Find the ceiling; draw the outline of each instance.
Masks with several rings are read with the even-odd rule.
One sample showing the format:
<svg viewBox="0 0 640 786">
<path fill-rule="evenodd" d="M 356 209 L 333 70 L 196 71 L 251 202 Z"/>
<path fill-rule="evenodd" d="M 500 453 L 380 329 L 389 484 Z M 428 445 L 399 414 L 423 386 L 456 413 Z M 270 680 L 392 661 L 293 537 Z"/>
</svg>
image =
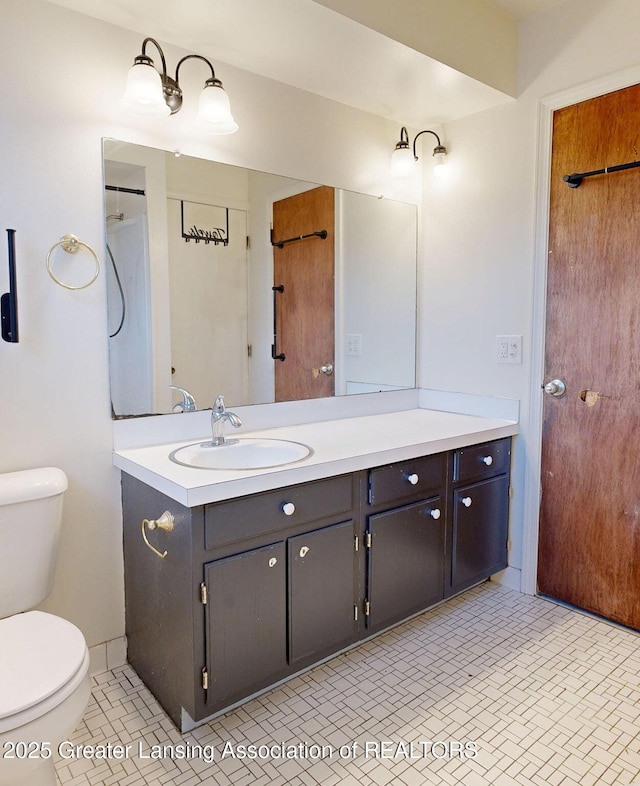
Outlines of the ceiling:
<svg viewBox="0 0 640 786">
<path fill-rule="evenodd" d="M 513 100 L 505 94 L 421 53 L 310 0 L 183 0 L 176 11 L 175 0 L 48 0 L 54 3 L 138 33 L 209 57 L 216 67 L 216 75 L 225 81 L 224 64 L 228 64 L 395 121 L 413 128 L 442 123 Z M 519 18 L 548 9 L 563 0 L 492 0 L 493 4 Z M 131 61 L 139 52 L 131 52 Z M 123 65 L 123 75 L 130 63 Z"/>
</svg>

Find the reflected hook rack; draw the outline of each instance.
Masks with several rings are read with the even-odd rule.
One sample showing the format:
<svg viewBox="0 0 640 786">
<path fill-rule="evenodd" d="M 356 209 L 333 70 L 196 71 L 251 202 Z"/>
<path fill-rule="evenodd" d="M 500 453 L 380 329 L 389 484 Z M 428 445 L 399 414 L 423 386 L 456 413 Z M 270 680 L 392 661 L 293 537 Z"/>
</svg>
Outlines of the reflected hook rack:
<svg viewBox="0 0 640 786">
<path fill-rule="evenodd" d="M 3 340 L 12 343 L 18 343 L 17 291 L 16 282 L 15 241 L 16 229 L 7 229 L 8 241 L 9 288 L 9 292 L 3 294 L 0 299 L 1 321 L 1 335 Z"/>
</svg>

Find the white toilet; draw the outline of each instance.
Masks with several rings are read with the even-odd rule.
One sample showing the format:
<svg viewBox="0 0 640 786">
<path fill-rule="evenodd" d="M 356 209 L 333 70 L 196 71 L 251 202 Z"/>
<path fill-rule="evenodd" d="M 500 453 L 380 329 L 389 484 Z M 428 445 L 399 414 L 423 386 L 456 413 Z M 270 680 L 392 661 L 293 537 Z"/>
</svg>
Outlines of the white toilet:
<svg viewBox="0 0 640 786">
<path fill-rule="evenodd" d="M 49 595 L 52 585 L 61 520 L 63 495 L 68 486 L 65 472 L 53 467 L 0 474 L 0 785 L 53 786 L 56 782 L 53 761 L 59 744 L 68 738 L 81 721 L 90 697 L 89 653 L 82 633 L 72 623 L 51 614 L 31 609 Z"/>
</svg>

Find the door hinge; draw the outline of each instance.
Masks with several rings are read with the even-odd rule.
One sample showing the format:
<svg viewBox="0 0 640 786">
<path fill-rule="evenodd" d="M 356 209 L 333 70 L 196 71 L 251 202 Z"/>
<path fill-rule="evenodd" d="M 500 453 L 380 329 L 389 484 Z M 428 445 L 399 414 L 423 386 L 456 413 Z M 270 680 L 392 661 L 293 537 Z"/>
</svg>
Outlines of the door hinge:
<svg viewBox="0 0 640 786">
<path fill-rule="evenodd" d="M 354 605 L 354 621 L 357 621 L 358 619 L 359 613 L 358 606 L 356 605 Z"/>
<path fill-rule="evenodd" d="M 511 540 L 507 538 L 506 545 L 507 552 L 511 551 L 512 545 Z"/>
<path fill-rule="evenodd" d="M 354 548 L 355 552 L 358 552 L 359 550 L 359 537 L 357 534 L 354 539 Z"/>
<path fill-rule="evenodd" d="M 209 683 L 208 672 L 206 668 L 203 668 L 201 673 L 202 679 L 202 686 L 203 690 L 208 690 L 209 687 Z"/>
<path fill-rule="evenodd" d="M 247 234 L 246 239 L 246 249 L 250 249 L 251 247 L 250 235 L 249 237 Z"/>
<path fill-rule="evenodd" d="M 372 546 L 372 536 L 371 532 L 367 532 L 365 536 L 365 546 L 370 549 Z"/>
<path fill-rule="evenodd" d="M 365 599 L 364 606 L 364 613 L 366 617 L 370 617 L 371 607 L 370 601 L 366 600 Z"/>
<path fill-rule="evenodd" d="M 252 344 L 248 344 L 247 347 L 247 355 L 250 359 L 252 356 Z"/>
<path fill-rule="evenodd" d="M 514 494 L 514 490 L 512 485 L 510 484 L 508 488 L 508 495 L 509 499 L 513 498 Z"/>
<path fill-rule="evenodd" d="M 203 581 L 200 585 L 200 594 L 201 604 L 206 605 L 208 601 L 208 593 L 206 584 Z"/>
</svg>

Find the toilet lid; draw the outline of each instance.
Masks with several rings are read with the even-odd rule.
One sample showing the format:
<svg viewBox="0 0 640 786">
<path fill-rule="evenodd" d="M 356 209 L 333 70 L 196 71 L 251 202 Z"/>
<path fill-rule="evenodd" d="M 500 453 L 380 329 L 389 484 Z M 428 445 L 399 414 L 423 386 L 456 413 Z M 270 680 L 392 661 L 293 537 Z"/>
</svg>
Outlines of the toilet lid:
<svg viewBox="0 0 640 786">
<path fill-rule="evenodd" d="M 0 718 L 8 717 L 39 703 L 59 690 L 74 676 L 83 663 L 86 651 L 86 643 L 82 634 L 72 623 L 50 614 L 39 611 L 30 611 L 0 620 Z"/>
</svg>

